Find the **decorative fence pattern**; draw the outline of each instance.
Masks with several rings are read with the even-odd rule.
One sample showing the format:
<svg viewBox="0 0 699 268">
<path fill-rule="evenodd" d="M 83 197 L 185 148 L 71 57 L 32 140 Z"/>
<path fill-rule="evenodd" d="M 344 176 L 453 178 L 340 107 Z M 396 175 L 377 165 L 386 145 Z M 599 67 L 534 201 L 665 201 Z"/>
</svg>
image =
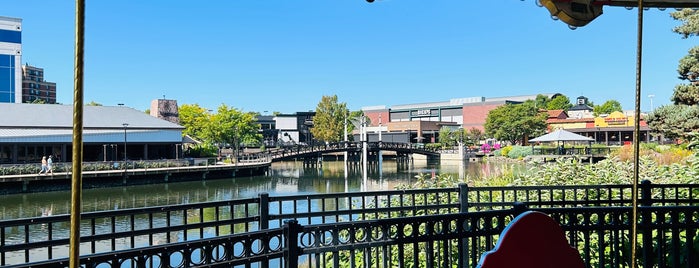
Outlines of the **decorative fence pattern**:
<svg viewBox="0 0 699 268">
<path fill-rule="evenodd" d="M 457 188 L 349 193 L 270 197 L 264 193 L 255 198 L 225 201 L 88 213 L 82 214 L 81 263 L 88 267 L 191 267 L 200 265 L 225 266 L 256 263 L 262 267 L 297 267 L 365 267 L 371 264 L 385 267 L 404 266 L 415 263 L 432 267 L 474 267 L 482 254 L 493 247 L 501 231 L 523 208 L 512 209 L 515 202 L 523 202 L 528 208 L 549 214 L 561 224 L 571 244 L 579 249 L 584 260 L 592 267 L 623 267 L 628 258 L 631 210 L 631 185 L 535 187 L 494 187 L 472 188 L 462 185 Z M 693 244 L 699 242 L 699 185 L 655 185 L 645 182 L 640 186 L 640 205 L 641 263 L 673 267 L 696 267 L 699 250 Z M 69 215 L 0 221 L 0 265 L 15 265 L 19 267 L 53 267 L 66 265 Z"/>
</svg>

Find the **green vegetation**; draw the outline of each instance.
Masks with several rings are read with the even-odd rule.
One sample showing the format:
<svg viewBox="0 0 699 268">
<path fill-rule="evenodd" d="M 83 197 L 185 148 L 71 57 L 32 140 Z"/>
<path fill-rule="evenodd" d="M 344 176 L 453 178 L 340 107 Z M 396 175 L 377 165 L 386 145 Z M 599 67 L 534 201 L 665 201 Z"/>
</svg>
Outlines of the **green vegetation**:
<svg viewBox="0 0 699 268">
<path fill-rule="evenodd" d="M 597 105 L 593 106 L 593 113 L 596 117 L 602 114 L 609 114 L 613 112 L 618 111 L 620 112 L 623 111 L 621 104 L 618 101 L 614 100 L 609 100 L 607 101 L 601 105 Z"/>
<path fill-rule="evenodd" d="M 345 119 L 350 120 L 346 103 L 338 103 L 338 97 L 334 95 L 332 96 L 323 96 L 316 108 L 316 113 L 313 119 L 313 126 L 310 130 L 315 139 L 328 142 L 338 142 L 343 140 L 344 133 Z"/>
<path fill-rule="evenodd" d="M 648 126 L 655 132 L 663 134 L 667 138 L 677 138 L 684 139 L 688 138 L 687 133 L 699 131 L 699 89 L 699 46 L 690 49 L 687 55 L 679 61 L 678 69 L 679 79 L 690 82 L 687 84 L 681 84 L 676 86 L 672 97 L 673 104 L 659 107 L 650 113 L 647 118 Z M 673 18 L 682 22 L 681 25 L 672 30 L 686 38 L 699 35 L 699 11 L 690 9 L 685 9 L 670 13 Z"/>
<path fill-rule="evenodd" d="M 502 141 L 507 141 L 513 144 L 526 144 L 530 137 L 535 137 L 543 134 L 546 128 L 546 122 L 547 114 L 540 112 L 536 106 L 534 101 L 529 100 L 521 104 L 507 104 L 494 109 L 489 112 L 484 126 L 486 131 L 486 135 Z"/>
<path fill-rule="evenodd" d="M 240 145 L 248 145 L 255 146 L 260 144 L 262 136 L 258 131 L 260 127 L 256 119 L 258 114 L 251 112 L 244 112 L 235 108 L 222 104 L 218 108 L 215 114 L 205 109 L 196 104 L 191 105 L 186 104 L 179 107 L 179 114 L 180 124 L 185 127 L 182 133 L 205 143 L 191 148 L 186 151 L 186 155 L 196 157 L 213 156 L 219 147 L 233 147 L 237 150 Z"/>
</svg>

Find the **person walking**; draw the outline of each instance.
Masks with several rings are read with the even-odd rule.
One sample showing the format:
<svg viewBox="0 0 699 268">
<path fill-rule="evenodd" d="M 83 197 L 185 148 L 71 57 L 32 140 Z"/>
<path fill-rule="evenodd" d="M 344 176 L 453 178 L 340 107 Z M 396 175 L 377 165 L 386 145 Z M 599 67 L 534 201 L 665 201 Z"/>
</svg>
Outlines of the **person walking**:
<svg viewBox="0 0 699 268">
<path fill-rule="evenodd" d="M 47 160 L 47 172 L 45 173 L 49 173 L 49 171 L 52 176 L 53 176 L 53 162 L 52 155 L 49 155 L 48 159 Z"/>
<path fill-rule="evenodd" d="M 38 175 L 42 175 L 40 174 L 44 173 L 44 176 L 48 171 L 48 165 L 47 161 L 46 156 L 43 156 L 42 158 L 41 165 L 41 169 Z"/>
</svg>

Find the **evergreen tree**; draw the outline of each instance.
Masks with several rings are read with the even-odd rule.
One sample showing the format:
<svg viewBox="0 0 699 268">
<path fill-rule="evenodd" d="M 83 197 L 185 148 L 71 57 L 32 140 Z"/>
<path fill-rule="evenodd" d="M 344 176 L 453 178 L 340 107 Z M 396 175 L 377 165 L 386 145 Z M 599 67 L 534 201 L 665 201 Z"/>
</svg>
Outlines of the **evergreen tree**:
<svg viewBox="0 0 699 268">
<path fill-rule="evenodd" d="M 699 46 L 690 49 L 687 55 L 679 60 L 678 71 L 678 78 L 689 83 L 677 85 L 671 98 L 673 104 L 659 107 L 648 115 L 647 121 L 649 126 L 654 132 L 663 134 L 668 138 L 687 138 L 688 133 L 699 131 L 699 88 Z M 673 18 L 682 22 L 680 26 L 675 27 L 673 31 L 680 34 L 685 38 L 699 35 L 699 11 L 690 9 L 685 9 L 671 13 Z"/>
</svg>

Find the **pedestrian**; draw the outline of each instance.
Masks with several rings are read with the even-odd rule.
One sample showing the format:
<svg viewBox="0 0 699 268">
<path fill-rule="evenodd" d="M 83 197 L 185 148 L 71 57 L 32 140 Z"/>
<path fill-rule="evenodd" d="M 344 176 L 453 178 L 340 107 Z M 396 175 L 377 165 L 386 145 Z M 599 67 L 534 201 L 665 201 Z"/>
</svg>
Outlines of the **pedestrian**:
<svg viewBox="0 0 699 268">
<path fill-rule="evenodd" d="M 47 161 L 46 156 L 43 156 L 42 158 L 41 165 L 41 169 L 38 175 L 41 175 L 42 173 L 46 174 L 48 170 L 48 165 Z"/>
<path fill-rule="evenodd" d="M 52 155 L 49 155 L 47 162 L 47 173 L 51 173 L 52 176 L 53 174 L 53 162 Z"/>
</svg>

